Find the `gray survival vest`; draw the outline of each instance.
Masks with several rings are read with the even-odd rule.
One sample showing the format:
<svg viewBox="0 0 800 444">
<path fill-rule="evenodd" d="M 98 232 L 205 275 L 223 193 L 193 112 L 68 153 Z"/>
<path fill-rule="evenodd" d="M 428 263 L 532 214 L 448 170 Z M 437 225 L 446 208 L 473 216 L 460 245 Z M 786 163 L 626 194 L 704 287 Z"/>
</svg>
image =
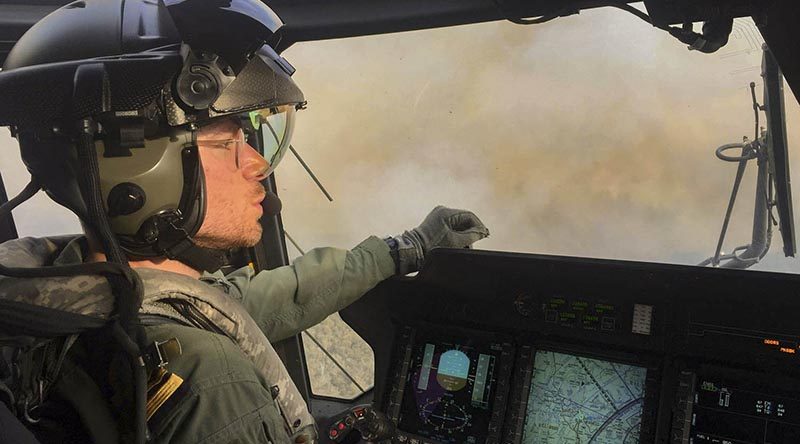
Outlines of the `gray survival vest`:
<svg viewBox="0 0 800 444">
<path fill-rule="evenodd" d="M 144 283 L 144 299 L 140 313 L 165 317 L 184 324 L 223 333 L 234 341 L 273 387 L 277 387 L 275 400 L 284 420 L 286 430 L 294 442 L 317 443 L 317 433 L 314 419 L 301 395 L 266 336 L 240 303 L 214 287 L 191 277 L 169 272 L 140 268 L 136 270 Z M 66 316 L 79 315 L 76 319 L 98 320 L 101 326 L 112 311 L 114 301 L 109 284 L 104 277 L 87 275 L 69 277 L 19 278 L 0 276 L 0 316 L 12 316 L 30 306 L 42 307 L 62 313 Z M 0 263 L 8 267 L 40 267 L 52 264 L 53 259 L 75 236 L 44 239 L 24 238 L 0 244 Z M 177 310 L 175 306 L 188 304 L 192 310 Z"/>
</svg>

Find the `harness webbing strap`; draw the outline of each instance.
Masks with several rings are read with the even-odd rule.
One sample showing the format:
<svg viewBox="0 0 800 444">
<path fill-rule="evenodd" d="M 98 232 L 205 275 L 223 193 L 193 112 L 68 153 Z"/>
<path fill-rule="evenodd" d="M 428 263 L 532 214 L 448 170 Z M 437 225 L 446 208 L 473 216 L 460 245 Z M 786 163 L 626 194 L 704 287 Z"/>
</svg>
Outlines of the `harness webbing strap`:
<svg viewBox="0 0 800 444">
<path fill-rule="evenodd" d="M 29 336 L 43 338 L 50 338 L 81 333 L 87 330 L 101 327 L 107 323 L 108 319 L 102 319 L 30 304 L 9 300 L 0 299 L 0 332 L 12 336 Z"/>
</svg>

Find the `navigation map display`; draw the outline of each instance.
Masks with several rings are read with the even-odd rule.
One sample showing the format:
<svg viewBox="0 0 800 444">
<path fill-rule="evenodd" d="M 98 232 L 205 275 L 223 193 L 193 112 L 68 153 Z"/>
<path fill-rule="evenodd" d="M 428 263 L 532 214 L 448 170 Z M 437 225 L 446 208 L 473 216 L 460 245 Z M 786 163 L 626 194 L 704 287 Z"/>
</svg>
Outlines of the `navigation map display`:
<svg viewBox="0 0 800 444">
<path fill-rule="evenodd" d="M 533 373 L 522 440 L 522 444 L 575 444 L 582 443 L 605 444 L 638 444 L 639 440 L 645 393 L 647 369 L 640 367 L 549 351 L 536 351 Z"/>
<path fill-rule="evenodd" d="M 481 444 L 485 442 L 493 408 L 502 344 L 479 344 L 469 340 L 459 343 L 418 337 L 413 350 L 402 403 L 402 413 L 399 419 L 399 428 L 442 443 L 463 444 Z"/>
</svg>

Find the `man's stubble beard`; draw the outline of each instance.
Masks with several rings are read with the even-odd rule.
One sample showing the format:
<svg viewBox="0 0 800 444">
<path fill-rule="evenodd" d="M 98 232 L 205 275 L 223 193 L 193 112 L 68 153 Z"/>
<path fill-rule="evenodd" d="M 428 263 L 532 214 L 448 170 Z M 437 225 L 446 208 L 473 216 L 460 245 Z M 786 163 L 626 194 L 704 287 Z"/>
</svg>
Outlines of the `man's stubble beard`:
<svg viewBox="0 0 800 444">
<path fill-rule="evenodd" d="M 261 241 L 262 228 L 260 224 L 256 222 L 256 227 L 252 230 L 245 231 L 232 225 L 221 227 L 217 227 L 214 234 L 204 234 L 200 233 L 194 239 L 195 244 L 203 248 L 224 250 L 236 248 L 253 247 Z"/>
<path fill-rule="evenodd" d="M 193 238 L 195 244 L 203 248 L 217 249 L 221 250 L 254 246 L 261 241 L 262 229 L 260 222 L 260 216 L 254 220 L 244 221 L 236 219 L 236 215 L 240 213 L 242 209 L 236 210 L 234 205 L 223 200 L 219 203 L 225 203 L 212 214 L 207 213 L 200 230 Z"/>
</svg>

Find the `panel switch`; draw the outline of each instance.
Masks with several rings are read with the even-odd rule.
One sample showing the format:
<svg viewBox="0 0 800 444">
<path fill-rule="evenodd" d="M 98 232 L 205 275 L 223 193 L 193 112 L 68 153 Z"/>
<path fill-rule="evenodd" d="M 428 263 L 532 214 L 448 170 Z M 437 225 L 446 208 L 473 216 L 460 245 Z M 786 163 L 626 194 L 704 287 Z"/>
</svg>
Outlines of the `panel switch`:
<svg viewBox="0 0 800 444">
<path fill-rule="evenodd" d="M 640 304 L 635 304 L 634 306 L 632 324 L 632 332 L 636 334 L 651 335 L 652 329 L 652 324 L 653 306 Z"/>
</svg>

